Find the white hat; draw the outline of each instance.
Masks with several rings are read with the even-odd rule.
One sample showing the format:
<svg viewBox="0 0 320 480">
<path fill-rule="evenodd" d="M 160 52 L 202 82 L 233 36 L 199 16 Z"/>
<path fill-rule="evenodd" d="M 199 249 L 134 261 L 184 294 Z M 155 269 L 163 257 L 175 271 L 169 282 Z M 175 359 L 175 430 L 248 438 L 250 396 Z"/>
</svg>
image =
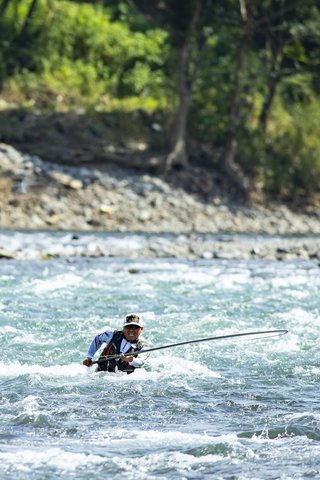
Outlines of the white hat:
<svg viewBox="0 0 320 480">
<path fill-rule="evenodd" d="M 124 322 L 123 326 L 135 325 L 140 327 L 144 327 L 144 324 L 141 315 L 133 313 L 130 313 L 125 316 Z"/>
</svg>

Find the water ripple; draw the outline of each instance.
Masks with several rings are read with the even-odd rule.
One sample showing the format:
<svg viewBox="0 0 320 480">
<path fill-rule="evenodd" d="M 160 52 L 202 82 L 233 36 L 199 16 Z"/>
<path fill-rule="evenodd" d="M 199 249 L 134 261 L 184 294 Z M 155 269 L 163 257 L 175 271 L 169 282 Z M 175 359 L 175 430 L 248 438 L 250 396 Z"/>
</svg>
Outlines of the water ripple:
<svg viewBox="0 0 320 480">
<path fill-rule="evenodd" d="M 2 344 L 0 355 L 0 476 L 7 480 L 106 479 L 192 479 L 262 479 L 319 478 L 320 444 L 318 389 L 320 370 L 318 341 L 320 330 L 319 295 L 320 284 L 318 269 L 306 262 L 187 261 L 102 258 L 86 259 L 15 262 L 3 262 L 1 271 L 0 336 Z M 81 364 L 91 338 L 106 325 L 116 328 L 120 325 L 124 312 L 136 310 L 143 313 L 146 325 L 145 334 L 150 346 L 160 346 L 185 340 L 252 330 L 287 328 L 290 335 L 276 339 L 206 342 L 153 352 L 147 368 L 137 371 L 132 375 L 97 373 Z"/>
</svg>

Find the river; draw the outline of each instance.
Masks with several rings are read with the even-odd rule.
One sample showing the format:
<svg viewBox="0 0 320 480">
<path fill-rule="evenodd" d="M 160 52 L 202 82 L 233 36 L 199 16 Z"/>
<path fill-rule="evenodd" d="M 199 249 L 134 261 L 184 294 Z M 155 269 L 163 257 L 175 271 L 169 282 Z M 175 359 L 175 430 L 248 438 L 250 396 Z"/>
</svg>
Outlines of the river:
<svg viewBox="0 0 320 480">
<path fill-rule="evenodd" d="M 319 337 L 320 329 L 319 296 L 320 285 L 319 266 L 314 261 L 218 260 L 151 259 L 118 257 L 93 258 L 67 257 L 44 260 L 2 260 L 0 264 L 0 334 L 2 347 L 0 354 L 0 477 L 7 480 L 100 479 L 234 479 L 303 479 L 320 477 L 320 408 L 318 402 L 320 371 Z M 203 342 L 153 352 L 146 367 L 130 375 L 98 373 L 81 365 L 93 336 L 107 326 L 121 328 L 124 315 L 130 312 L 141 312 L 145 322 L 144 336 L 150 347 L 214 336 L 268 329 L 289 329 L 286 336 L 255 340 L 242 338 Z"/>
</svg>

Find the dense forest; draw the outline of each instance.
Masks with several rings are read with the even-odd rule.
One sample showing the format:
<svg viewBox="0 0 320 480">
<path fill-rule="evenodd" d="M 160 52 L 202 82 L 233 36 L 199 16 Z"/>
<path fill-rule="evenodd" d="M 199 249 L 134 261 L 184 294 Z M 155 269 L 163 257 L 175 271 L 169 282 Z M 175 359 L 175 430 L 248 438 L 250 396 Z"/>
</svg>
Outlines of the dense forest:
<svg viewBox="0 0 320 480">
<path fill-rule="evenodd" d="M 146 124 L 151 132 L 147 139 L 147 153 L 156 153 L 162 158 L 158 174 L 195 165 L 210 171 L 221 170 L 245 197 L 253 190 L 287 200 L 317 197 L 320 190 L 320 0 L 183 0 L 78 1 L 74 0 L 0 0 L 0 73 L 1 115 L 9 111 L 23 116 L 22 112 L 32 112 L 36 115 L 61 112 L 85 115 L 88 120 L 98 114 L 110 124 L 113 118 L 120 118 L 127 137 L 145 132 Z M 0 141 L 11 141 L 7 120 L 0 123 Z"/>
</svg>

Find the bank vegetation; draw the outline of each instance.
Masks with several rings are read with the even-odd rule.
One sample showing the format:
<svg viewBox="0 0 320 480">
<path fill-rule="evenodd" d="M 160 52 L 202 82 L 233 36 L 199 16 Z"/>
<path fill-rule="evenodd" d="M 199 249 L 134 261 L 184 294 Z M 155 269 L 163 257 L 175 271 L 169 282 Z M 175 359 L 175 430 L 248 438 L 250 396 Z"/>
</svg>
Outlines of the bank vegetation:
<svg viewBox="0 0 320 480">
<path fill-rule="evenodd" d="M 125 1 L 19 0 L 0 0 L 0 140 L 51 160 L 50 151 L 60 144 L 60 153 L 55 152 L 56 160 L 68 161 L 69 150 L 60 138 L 68 136 L 77 145 L 82 142 L 82 155 L 75 156 L 74 162 L 121 161 L 135 168 L 142 162 L 158 176 L 191 166 L 206 170 L 209 175 L 224 175 L 242 198 L 275 198 L 290 202 L 318 201 L 320 182 L 320 6 L 317 0 L 240 0 L 210 1 L 202 0 L 129 0 Z M 100 154 L 96 149 L 86 159 L 86 147 L 101 146 Z M 36 141 L 40 132 L 45 148 Z M 73 131 L 68 133 L 68 125 L 73 125 Z"/>
</svg>

